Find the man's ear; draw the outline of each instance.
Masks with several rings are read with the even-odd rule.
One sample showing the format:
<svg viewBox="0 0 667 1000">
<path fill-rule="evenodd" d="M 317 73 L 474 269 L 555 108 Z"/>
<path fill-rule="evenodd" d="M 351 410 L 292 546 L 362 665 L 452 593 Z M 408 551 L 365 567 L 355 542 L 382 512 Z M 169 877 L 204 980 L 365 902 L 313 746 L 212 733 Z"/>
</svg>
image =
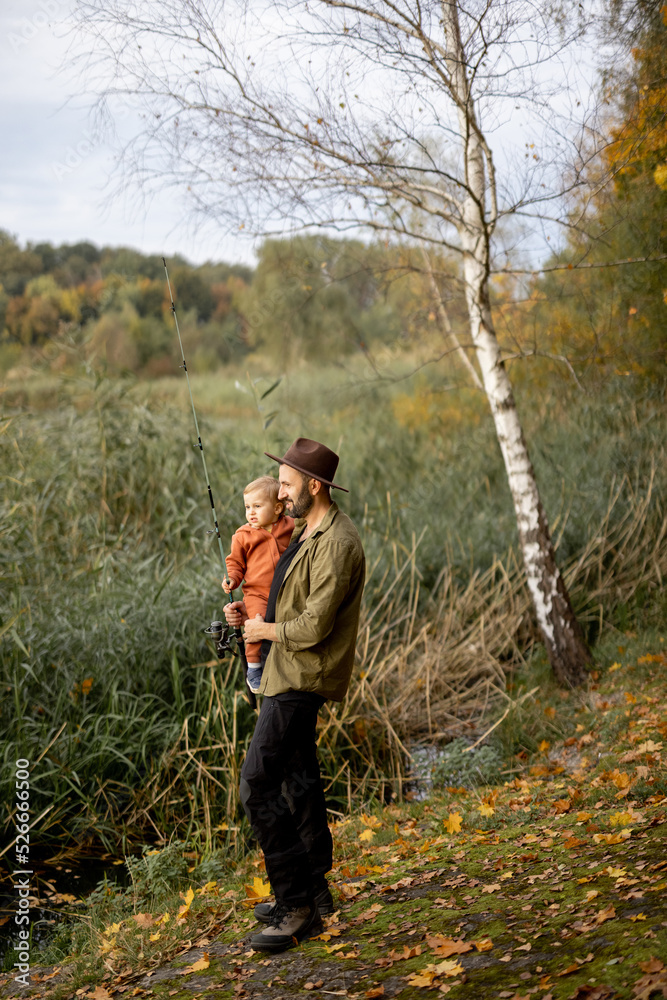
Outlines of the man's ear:
<svg viewBox="0 0 667 1000">
<path fill-rule="evenodd" d="M 309 491 L 311 495 L 315 496 L 319 493 L 321 489 L 323 484 L 319 481 L 315 479 L 309 479 Z"/>
</svg>

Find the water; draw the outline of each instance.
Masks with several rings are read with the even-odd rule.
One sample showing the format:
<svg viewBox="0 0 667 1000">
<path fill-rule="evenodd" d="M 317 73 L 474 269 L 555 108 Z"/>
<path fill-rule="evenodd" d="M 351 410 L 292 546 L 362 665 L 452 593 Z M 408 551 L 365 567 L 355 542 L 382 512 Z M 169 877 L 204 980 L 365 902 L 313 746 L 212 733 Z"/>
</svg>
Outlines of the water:
<svg viewBox="0 0 667 1000">
<path fill-rule="evenodd" d="M 407 789 L 413 801 L 424 801 L 428 799 L 433 789 L 434 783 L 434 772 L 442 756 L 442 747 L 430 745 L 420 745 L 414 744 L 409 747 L 411 758 L 411 765 L 406 784 Z"/>
<path fill-rule="evenodd" d="M 31 845 L 30 866 L 34 873 L 30 877 L 30 909 L 31 951 L 35 954 L 46 949 L 51 934 L 58 922 L 68 915 L 83 911 L 82 900 L 107 876 L 108 880 L 126 884 L 128 880 L 127 869 L 109 854 L 91 855 L 70 852 L 53 855 L 52 851 Z M 17 897 L 11 876 L 11 870 L 5 863 L 1 873 L 0 886 L 0 970 L 9 962 L 10 968 L 14 960 L 12 954 L 17 941 L 16 934 L 18 927 L 14 920 L 17 910 Z"/>
<path fill-rule="evenodd" d="M 432 745 L 412 744 L 409 748 L 412 760 L 407 786 L 412 798 L 419 801 L 427 799 L 435 788 L 460 787 L 467 789 L 494 783 L 509 773 L 499 748 L 491 744 L 471 745 L 471 741 L 463 737 L 458 737 L 445 745 Z"/>
</svg>

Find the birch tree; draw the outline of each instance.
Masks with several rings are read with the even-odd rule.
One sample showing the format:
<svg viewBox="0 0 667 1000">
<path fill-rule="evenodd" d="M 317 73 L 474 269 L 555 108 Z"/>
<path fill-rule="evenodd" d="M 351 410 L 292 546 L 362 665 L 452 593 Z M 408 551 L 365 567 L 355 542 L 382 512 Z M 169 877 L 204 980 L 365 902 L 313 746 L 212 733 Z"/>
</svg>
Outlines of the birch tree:
<svg viewBox="0 0 667 1000">
<path fill-rule="evenodd" d="M 147 0 L 77 0 L 75 46 L 87 88 L 98 95 L 98 113 L 112 117 L 123 103 L 142 112 L 123 150 L 120 176 L 145 185 L 171 185 L 188 196 L 191 209 L 206 220 L 266 236 L 322 227 L 329 232 L 360 230 L 403 240 L 431 252 L 458 254 L 469 319 L 469 340 L 460 346 L 475 357 L 493 418 L 515 508 L 521 551 L 537 620 L 554 673 L 562 684 L 581 684 L 590 656 L 563 582 L 490 308 L 489 284 L 503 236 L 530 237 L 550 219 L 559 220 L 559 197 L 579 183 L 584 163 L 572 146 L 590 135 L 590 122 L 571 125 L 578 94 L 571 94 L 563 81 L 578 74 L 567 53 L 582 31 L 542 3 L 517 0 Z M 122 127 L 126 135 L 133 119 L 126 115 Z"/>
</svg>

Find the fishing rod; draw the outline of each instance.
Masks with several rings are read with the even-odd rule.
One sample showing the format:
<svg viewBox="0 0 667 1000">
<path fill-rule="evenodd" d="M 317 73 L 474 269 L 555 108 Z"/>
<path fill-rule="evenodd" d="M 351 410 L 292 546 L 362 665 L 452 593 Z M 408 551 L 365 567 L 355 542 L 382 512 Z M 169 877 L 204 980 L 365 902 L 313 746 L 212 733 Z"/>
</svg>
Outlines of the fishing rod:
<svg viewBox="0 0 667 1000">
<path fill-rule="evenodd" d="M 165 257 L 162 256 L 171 306 L 171 311 L 174 319 L 182 360 L 181 368 L 185 371 L 197 439 L 197 447 L 200 453 L 213 520 L 214 528 L 206 533 L 214 533 L 217 538 L 219 551 L 225 577 L 227 576 L 227 570 L 224 550 L 216 513 L 213 495 L 200 431 L 189 376 L 174 300 Z M 203 631 L 214 640 L 217 655 L 221 660 L 227 652 L 235 652 L 229 641 L 230 627 L 219 621 L 214 621 Z M 241 628 L 233 629 L 239 655 L 243 666 L 248 699 L 252 708 L 256 708 L 257 703 L 255 695 L 248 686 L 247 679 L 248 668 Z M 229 604 L 234 599 L 230 591 Z"/>
</svg>

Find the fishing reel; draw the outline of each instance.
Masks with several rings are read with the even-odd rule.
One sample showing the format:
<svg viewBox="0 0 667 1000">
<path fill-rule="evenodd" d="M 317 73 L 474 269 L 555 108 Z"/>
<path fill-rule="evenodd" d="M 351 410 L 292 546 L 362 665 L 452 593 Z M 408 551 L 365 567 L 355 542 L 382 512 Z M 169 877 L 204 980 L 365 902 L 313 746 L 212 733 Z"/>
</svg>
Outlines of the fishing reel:
<svg viewBox="0 0 667 1000">
<path fill-rule="evenodd" d="M 213 621 L 207 628 L 203 630 L 204 634 L 212 638 L 215 644 L 216 653 L 219 659 L 223 659 L 228 652 L 234 654 L 237 652 L 230 640 L 233 633 L 232 627 L 220 621 Z"/>
<path fill-rule="evenodd" d="M 221 661 L 228 653 L 240 655 L 243 666 L 245 679 L 246 696 L 251 708 L 255 709 L 257 705 L 257 700 L 254 692 L 248 687 L 247 678 L 248 667 L 245 655 L 243 638 L 240 629 L 235 629 L 231 626 L 221 621 L 213 621 L 203 632 L 207 636 L 213 639 L 217 656 Z M 232 635 L 236 644 L 236 649 L 231 643 Z"/>
</svg>

